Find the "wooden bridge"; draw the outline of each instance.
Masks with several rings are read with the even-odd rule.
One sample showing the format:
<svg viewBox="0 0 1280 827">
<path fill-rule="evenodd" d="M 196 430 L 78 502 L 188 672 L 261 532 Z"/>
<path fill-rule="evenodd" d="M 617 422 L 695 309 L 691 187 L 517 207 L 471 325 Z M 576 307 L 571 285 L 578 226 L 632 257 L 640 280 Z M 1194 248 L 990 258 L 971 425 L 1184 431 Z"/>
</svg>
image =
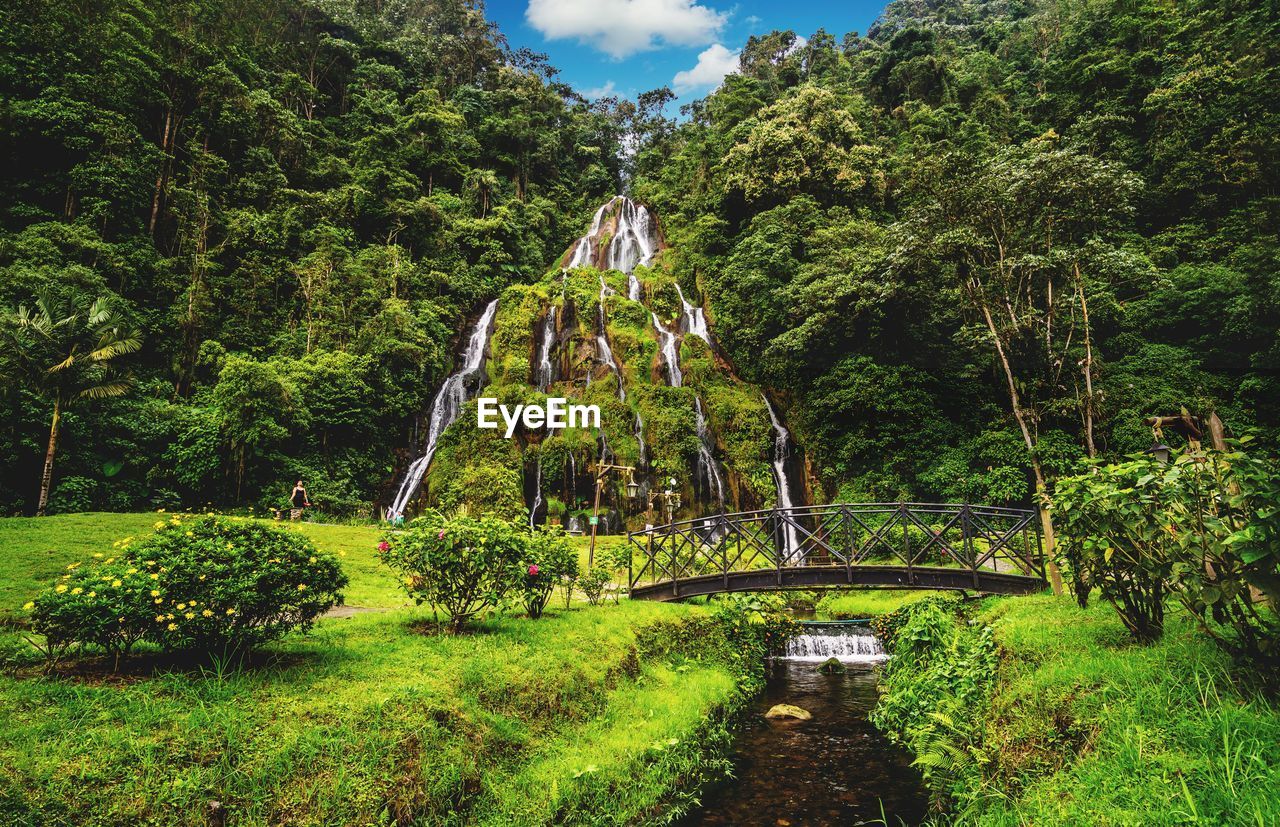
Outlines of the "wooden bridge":
<svg viewBox="0 0 1280 827">
<path fill-rule="evenodd" d="M 629 533 L 629 541 L 638 546 L 628 575 L 631 598 L 664 601 L 724 592 L 864 586 L 918 589 L 954 589 L 1009 594 L 1034 593 L 1046 587 L 1044 561 L 1037 514 L 1034 510 L 958 504 L 874 503 L 795 507 L 700 517 Z"/>
</svg>

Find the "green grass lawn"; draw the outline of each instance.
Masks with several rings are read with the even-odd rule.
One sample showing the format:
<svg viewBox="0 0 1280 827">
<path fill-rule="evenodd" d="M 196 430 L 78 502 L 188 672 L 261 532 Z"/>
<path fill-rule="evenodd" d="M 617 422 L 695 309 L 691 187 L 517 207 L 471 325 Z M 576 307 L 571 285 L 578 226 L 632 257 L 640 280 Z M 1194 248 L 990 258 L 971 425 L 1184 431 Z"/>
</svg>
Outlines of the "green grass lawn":
<svg viewBox="0 0 1280 827">
<path fill-rule="evenodd" d="M 223 802 L 234 825 L 431 824 L 534 824 L 595 819 L 625 822 L 669 812 L 673 801 L 691 801 L 719 758 L 707 753 L 704 729 L 739 700 L 738 676 L 720 664 L 637 659 L 634 630 L 660 618 L 679 618 L 705 611 L 702 607 L 643 603 L 564 608 L 557 598 L 543 620 L 499 616 L 456 638 L 426 631 L 428 611 L 408 606 L 396 582 L 374 559 L 378 528 L 302 524 L 295 527 L 337 554 L 351 579 L 347 602 L 388 611 L 321 620 L 312 633 L 269 645 L 256 665 L 243 670 L 148 665 L 144 657 L 115 675 L 100 666 L 85 674 L 44 677 L 30 664 L 0 678 L 0 825 L 206 825 L 208 801 Z M 0 572 L 0 610 L 13 626 L 21 621 L 21 605 L 73 560 L 110 550 L 113 540 L 147 531 L 158 515 L 81 514 L 32 520 L 0 520 L 4 564 Z M 19 645 L 12 629 L 0 643 Z"/>
<path fill-rule="evenodd" d="M 835 590 L 823 596 L 815 606 L 816 616 L 821 619 L 841 620 L 867 618 L 889 613 L 900 607 L 932 595 L 942 594 L 946 592 L 923 590 L 880 589 Z"/>
<path fill-rule="evenodd" d="M 1223 652 L 1194 628 L 1181 611 L 1171 612 L 1163 639 L 1149 646 L 1133 645 L 1110 605 L 1096 600 L 1084 611 L 1068 599 L 1043 596 L 992 599 L 976 617 L 992 626 L 1002 653 L 1000 673 L 981 748 L 994 762 L 988 767 L 986 787 L 974 790 L 978 803 L 963 821 L 987 825 L 1048 824 L 1247 824 L 1263 826 L 1280 824 L 1280 708 L 1249 690 Z"/>
</svg>

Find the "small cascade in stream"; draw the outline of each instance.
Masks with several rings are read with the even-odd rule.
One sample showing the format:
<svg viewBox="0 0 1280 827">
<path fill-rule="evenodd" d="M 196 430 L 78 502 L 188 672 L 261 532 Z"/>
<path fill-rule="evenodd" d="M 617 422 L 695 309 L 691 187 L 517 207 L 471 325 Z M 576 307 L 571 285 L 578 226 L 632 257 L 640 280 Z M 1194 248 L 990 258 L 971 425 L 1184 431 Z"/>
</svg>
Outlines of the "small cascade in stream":
<svg viewBox="0 0 1280 827">
<path fill-rule="evenodd" d="M 606 296 L 615 292 L 605 284 L 603 273 L 600 277 L 601 288 L 598 303 L 598 332 L 596 337 L 597 353 L 600 361 L 607 365 L 617 379 L 619 400 L 625 401 L 626 395 L 619 366 L 609 344 L 607 336 L 607 322 L 604 304 Z"/>
<path fill-rule="evenodd" d="M 668 384 L 673 387 L 678 387 L 682 385 L 683 378 L 679 365 L 679 349 L 676 334 L 663 327 L 656 314 L 651 311 L 652 322 L 659 335 L 660 345 L 666 370 Z"/>
<path fill-rule="evenodd" d="M 782 509 L 789 509 L 795 506 L 786 469 L 787 462 L 790 456 L 791 444 L 789 432 L 783 425 L 767 395 L 760 393 L 766 404 L 770 419 L 775 435 L 772 465 L 777 491 L 777 508 Z M 782 551 L 785 559 L 800 551 L 801 538 L 795 526 L 785 523 L 783 533 L 785 547 Z M 803 564 L 802 558 L 793 562 Z"/>
<path fill-rule="evenodd" d="M 498 303 L 496 299 L 489 303 L 474 327 L 463 355 L 462 366 L 447 378 L 433 400 L 430 410 L 427 445 L 423 454 L 409 466 L 395 499 L 386 512 L 386 519 L 391 520 L 402 517 L 406 506 L 418 487 L 429 466 L 439 439 L 447 427 L 458 418 L 463 404 L 479 390 L 482 378 L 484 358 L 492 331 Z"/>
<path fill-rule="evenodd" d="M 783 659 L 810 662 L 822 662 L 834 657 L 843 662 L 879 662 L 889 658 L 878 638 L 866 627 L 812 624 L 807 626 L 805 633 L 797 635 L 788 640 Z"/>
<path fill-rule="evenodd" d="M 539 454 L 536 463 L 535 486 L 535 494 L 533 503 L 529 513 L 529 525 L 532 530 L 535 524 L 535 517 L 539 509 L 543 503 L 543 499 L 541 487 L 542 473 L 542 465 L 541 454 Z"/>
<path fill-rule="evenodd" d="M 709 330 L 703 309 L 693 305 L 686 299 L 678 282 L 675 286 L 683 308 L 685 333 L 700 337 L 710 346 L 711 342 Z"/>
<path fill-rule="evenodd" d="M 724 502 L 725 486 L 722 472 L 712 452 L 713 442 L 700 399 L 695 396 L 696 430 L 700 445 L 697 465 L 695 471 L 699 485 L 705 482 L 709 493 L 714 496 L 716 503 L 720 510 L 724 511 Z"/>
<path fill-rule="evenodd" d="M 554 380 L 554 364 L 551 358 L 551 353 L 556 335 L 556 317 L 557 309 L 555 305 L 551 305 L 544 321 L 539 348 L 538 387 L 539 392 L 546 393 L 548 389 Z"/>
<path fill-rule="evenodd" d="M 660 244 L 656 223 L 647 208 L 621 194 L 608 201 L 597 210 L 589 233 L 577 241 L 567 266 L 571 268 L 596 265 L 596 257 L 605 216 L 612 211 L 617 215 L 608 246 L 599 265 L 601 269 L 614 269 L 628 275 L 627 298 L 640 303 L 643 295 L 642 286 L 634 274 L 635 267 L 648 264 L 657 252 Z"/>
</svg>

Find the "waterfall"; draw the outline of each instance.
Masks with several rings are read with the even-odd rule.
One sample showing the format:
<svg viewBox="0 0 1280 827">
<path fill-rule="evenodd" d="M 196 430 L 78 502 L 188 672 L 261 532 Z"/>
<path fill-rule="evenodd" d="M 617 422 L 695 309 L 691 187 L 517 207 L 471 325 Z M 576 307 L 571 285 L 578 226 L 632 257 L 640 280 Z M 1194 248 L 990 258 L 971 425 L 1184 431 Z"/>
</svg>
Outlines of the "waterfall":
<svg viewBox="0 0 1280 827">
<path fill-rule="evenodd" d="M 711 343 L 708 327 L 703 309 L 692 305 L 685 297 L 679 284 L 675 283 L 675 287 L 683 308 L 685 333 L 697 336 L 705 341 L 710 347 Z"/>
<path fill-rule="evenodd" d="M 678 387 L 682 385 L 683 378 L 679 367 L 678 344 L 675 334 L 663 327 L 655 313 L 651 311 L 652 322 L 659 335 L 661 352 L 662 352 L 666 369 L 668 384 L 673 387 Z"/>
<path fill-rule="evenodd" d="M 811 662 L 822 662 L 834 657 L 843 662 L 879 662 L 889 658 L 880 642 L 870 630 L 862 627 L 832 626 L 814 626 L 812 632 L 798 635 L 788 640 L 783 657 L 788 660 Z"/>
<path fill-rule="evenodd" d="M 536 464 L 535 487 L 535 496 L 533 504 L 530 510 L 529 519 L 530 528 L 533 529 L 535 524 L 535 517 L 538 510 L 543 504 L 543 499 L 541 487 L 542 471 L 542 467 L 541 454 L 539 453 Z"/>
<path fill-rule="evenodd" d="M 639 447 L 639 456 L 638 463 L 641 468 L 648 464 L 647 447 L 644 438 L 644 423 L 638 411 L 635 414 L 635 435 L 637 439 Z"/>
<path fill-rule="evenodd" d="M 724 504 L 724 481 L 722 473 L 712 453 L 713 442 L 700 399 L 695 396 L 696 430 L 700 445 L 697 466 L 695 470 L 699 482 L 706 480 L 709 493 L 713 495 L 718 506 L 723 510 Z"/>
<path fill-rule="evenodd" d="M 775 434 L 772 464 L 777 492 L 777 509 L 790 509 L 795 507 L 785 466 L 790 456 L 790 433 L 783 425 L 767 395 L 760 393 L 766 404 L 771 424 Z M 788 523 L 784 525 L 783 537 L 784 541 L 783 553 L 784 559 L 799 551 L 802 540 L 796 527 Z"/>
<path fill-rule="evenodd" d="M 493 327 L 498 302 L 496 299 L 488 304 L 473 330 L 463 355 L 462 366 L 447 378 L 433 400 L 430 409 L 427 444 L 423 455 L 410 464 L 396 497 L 386 513 L 386 519 L 391 520 L 401 517 L 408 502 L 417 489 L 435 453 L 440 436 L 459 416 L 462 405 L 480 389 L 478 379 L 482 373 L 485 353 Z"/>
<path fill-rule="evenodd" d="M 539 348 L 539 359 L 538 390 L 545 394 L 554 379 L 554 365 L 551 359 L 551 352 L 556 335 L 556 317 L 557 309 L 555 305 L 551 305 L 543 324 L 542 337 Z"/>
<path fill-rule="evenodd" d="M 648 264 L 656 253 L 659 245 L 656 223 L 647 208 L 622 195 L 617 195 L 604 204 L 596 211 L 589 233 L 578 240 L 568 265 L 571 268 L 594 265 L 605 215 L 612 209 L 616 211 L 616 222 L 608 246 L 605 250 L 602 263 L 603 269 L 615 269 L 628 275 L 627 298 L 633 301 L 642 301 L 642 286 L 633 272 L 635 267 Z"/>
<path fill-rule="evenodd" d="M 606 296 L 614 292 L 605 282 L 603 274 L 600 274 L 600 284 L 601 288 L 598 301 L 598 332 L 596 337 L 597 353 L 600 361 L 607 365 L 617 379 L 619 400 L 625 401 L 626 395 L 622 380 L 620 368 L 612 351 L 607 338 L 607 322 L 604 303 Z"/>
</svg>

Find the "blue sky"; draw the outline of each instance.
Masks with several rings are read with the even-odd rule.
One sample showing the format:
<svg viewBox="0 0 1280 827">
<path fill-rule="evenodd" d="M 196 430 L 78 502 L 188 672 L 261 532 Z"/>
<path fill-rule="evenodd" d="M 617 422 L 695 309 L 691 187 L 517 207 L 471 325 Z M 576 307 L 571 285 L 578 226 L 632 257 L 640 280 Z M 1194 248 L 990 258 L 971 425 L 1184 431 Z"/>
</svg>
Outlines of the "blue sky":
<svg viewBox="0 0 1280 827">
<path fill-rule="evenodd" d="M 610 93 L 632 98 L 638 93 L 665 85 L 674 88 L 680 104 L 705 96 L 718 85 L 725 72 L 736 66 L 737 54 L 751 34 L 764 34 L 776 29 L 790 29 L 805 37 L 822 27 L 839 40 L 847 31 L 865 32 L 886 4 L 886 0 L 849 0 L 842 2 L 734 0 L 486 0 L 486 15 L 498 24 L 513 47 L 526 47 L 548 54 L 562 79 L 590 98 Z"/>
</svg>

